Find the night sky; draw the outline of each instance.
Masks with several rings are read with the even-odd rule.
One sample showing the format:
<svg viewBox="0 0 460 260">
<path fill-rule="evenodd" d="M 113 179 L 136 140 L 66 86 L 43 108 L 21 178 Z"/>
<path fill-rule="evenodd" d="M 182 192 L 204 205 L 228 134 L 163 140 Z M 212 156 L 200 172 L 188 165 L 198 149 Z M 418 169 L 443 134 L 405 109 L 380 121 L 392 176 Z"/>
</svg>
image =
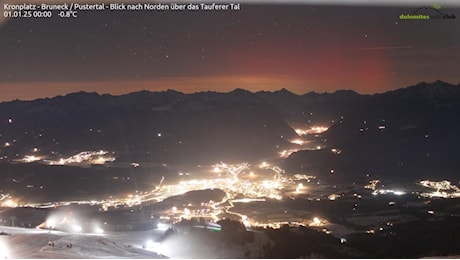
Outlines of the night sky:
<svg viewBox="0 0 460 260">
<path fill-rule="evenodd" d="M 413 12 L 417 6 L 382 6 L 291 4 L 250 4 L 242 1 L 240 11 L 131 11 L 79 12 L 76 19 L 61 19 L 55 13 L 52 19 L 2 19 L 0 26 L 0 101 L 19 99 L 23 100 L 60 95 L 80 91 L 95 91 L 99 93 L 123 94 L 144 89 L 154 91 L 173 89 L 187 93 L 209 90 L 223 92 L 242 87 L 251 91 L 287 89 L 295 93 L 302 94 L 312 91 L 321 92 L 332 92 L 339 89 L 352 89 L 360 93 L 378 93 L 423 82 L 441 80 L 456 84 L 460 83 L 460 7 L 444 6 L 441 11 L 458 16 L 453 20 L 443 20 L 415 21 L 399 20 L 399 15 Z"/>
</svg>

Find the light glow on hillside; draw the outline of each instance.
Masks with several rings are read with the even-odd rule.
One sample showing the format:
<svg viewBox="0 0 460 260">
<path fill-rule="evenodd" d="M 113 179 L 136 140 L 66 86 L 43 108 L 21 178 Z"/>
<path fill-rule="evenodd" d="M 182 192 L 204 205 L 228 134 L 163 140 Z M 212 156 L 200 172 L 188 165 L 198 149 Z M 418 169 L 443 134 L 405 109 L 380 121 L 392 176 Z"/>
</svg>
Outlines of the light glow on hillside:
<svg viewBox="0 0 460 260">
<path fill-rule="evenodd" d="M 319 134 L 327 131 L 328 129 L 328 127 L 324 126 L 313 126 L 307 129 L 303 129 L 299 128 L 295 129 L 295 131 L 299 136 L 315 134 Z"/>
</svg>

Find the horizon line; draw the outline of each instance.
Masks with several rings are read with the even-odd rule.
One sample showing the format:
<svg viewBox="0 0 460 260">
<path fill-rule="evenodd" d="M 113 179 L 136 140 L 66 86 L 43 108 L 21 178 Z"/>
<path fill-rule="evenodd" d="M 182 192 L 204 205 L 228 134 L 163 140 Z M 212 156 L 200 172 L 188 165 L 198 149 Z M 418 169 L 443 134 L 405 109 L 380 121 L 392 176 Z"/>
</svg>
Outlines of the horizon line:
<svg viewBox="0 0 460 260">
<path fill-rule="evenodd" d="M 313 90 L 302 93 L 297 93 L 292 91 L 288 88 L 284 87 L 274 90 L 262 90 L 252 91 L 248 89 L 237 87 L 227 91 L 209 90 L 191 91 L 193 92 L 181 91 L 170 88 L 159 90 L 155 90 L 141 89 L 132 91 L 125 93 L 105 93 L 95 90 L 94 91 L 88 90 L 71 91 L 63 94 L 58 94 L 51 96 L 38 97 L 30 99 L 21 99 L 17 98 L 13 99 L 0 101 L 0 104 L 4 103 L 15 102 L 31 102 L 39 100 L 53 99 L 59 97 L 63 97 L 74 94 L 83 93 L 91 94 L 94 93 L 100 96 L 107 95 L 115 97 L 119 97 L 141 92 L 158 93 L 163 93 L 171 91 L 176 92 L 180 94 L 187 95 L 209 93 L 224 94 L 228 94 L 236 91 L 241 90 L 254 94 L 266 92 L 270 93 L 274 93 L 283 91 L 287 91 L 292 94 L 298 96 L 302 96 L 310 94 L 317 94 L 321 95 L 334 94 L 338 92 L 345 91 L 350 91 L 359 95 L 364 96 L 369 96 L 382 94 L 419 85 L 424 84 L 432 84 L 441 83 L 448 84 L 454 86 L 460 86 L 460 82 L 456 84 L 441 80 L 436 80 L 431 82 L 422 81 L 418 82 L 418 83 L 387 90 L 383 92 L 379 92 L 368 94 L 359 92 L 355 90 L 347 88 L 337 89 L 333 91 L 328 91 L 320 92 Z"/>
</svg>

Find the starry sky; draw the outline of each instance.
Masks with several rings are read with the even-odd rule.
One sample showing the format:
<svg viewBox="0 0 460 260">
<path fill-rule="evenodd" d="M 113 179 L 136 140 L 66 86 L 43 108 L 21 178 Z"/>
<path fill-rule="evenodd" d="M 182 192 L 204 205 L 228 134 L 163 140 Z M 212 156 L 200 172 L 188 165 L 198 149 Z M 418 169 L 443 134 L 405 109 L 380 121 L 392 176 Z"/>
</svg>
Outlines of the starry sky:
<svg viewBox="0 0 460 260">
<path fill-rule="evenodd" d="M 374 5 L 300 4 L 296 2 L 286 4 L 242 3 L 240 11 L 126 11 L 78 12 L 78 18 L 70 19 L 59 18 L 55 13 L 51 19 L 1 19 L 0 24 L 0 101 L 19 99 L 28 100 L 65 94 L 80 91 L 95 91 L 99 93 L 122 94 L 142 90 L 159 91 L 171 89 L 187 93 L 206 91 L 226 92 L 240 87 L 251 91 L 287 89 L 298 94 L 310 92 L 333 92 L 339 89 L 351 89 L 364 94 L 378 93 L 419 83 L 441 80 L 456 84 L 460 83 L 460 6 L 443 6 L 442 12 L 459 16 L 453 20 L 408 21 L 399 19 L 399 15 L 413 12 L 416 6 L 388 5 Z"/>
</svg>

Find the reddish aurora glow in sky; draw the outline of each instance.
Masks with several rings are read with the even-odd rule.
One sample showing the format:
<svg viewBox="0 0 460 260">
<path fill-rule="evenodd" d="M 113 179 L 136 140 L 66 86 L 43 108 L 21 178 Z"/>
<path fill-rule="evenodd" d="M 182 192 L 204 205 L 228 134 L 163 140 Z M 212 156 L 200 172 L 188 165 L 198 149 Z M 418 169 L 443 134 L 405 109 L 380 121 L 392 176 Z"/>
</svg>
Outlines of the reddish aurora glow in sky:
<svg viewBox="0 0 460 260">
<path fill-rule="evenodd" d="M 360 93 L 376 93 L 416 84 L 422 81 L 431 82 L 437 79 L 457 84 L 460 80 L 460 7 L 443 6 L 443 11 L 457 15 L 457 19 L 451 20 L 409 21 L 399 19 L 400 14 L 413 12 L 414 6 L 383 6 L 291 4 L 256 4 L 241 3 L 241 11 L 150 12 L 144 11 L 96 12 L 80 12 L 78 18 L 65 20 L 57 17 L 49 19 L 5 19 L 0 26 L 0 101 L 18 99 L 25 100 L 65 94 L 78 91 L 95 91 L 99 93 L 123 94 L 144 89 L 154 91 L 173 89 L 187 93 L 207 90 L 223 92 L 242 87 L 251 91 L 267 90 L 272 91 L 284 88 L 299 94 L 310 92 L 332 92 L 339 89 L 352 89 Z"/>
</svg>

